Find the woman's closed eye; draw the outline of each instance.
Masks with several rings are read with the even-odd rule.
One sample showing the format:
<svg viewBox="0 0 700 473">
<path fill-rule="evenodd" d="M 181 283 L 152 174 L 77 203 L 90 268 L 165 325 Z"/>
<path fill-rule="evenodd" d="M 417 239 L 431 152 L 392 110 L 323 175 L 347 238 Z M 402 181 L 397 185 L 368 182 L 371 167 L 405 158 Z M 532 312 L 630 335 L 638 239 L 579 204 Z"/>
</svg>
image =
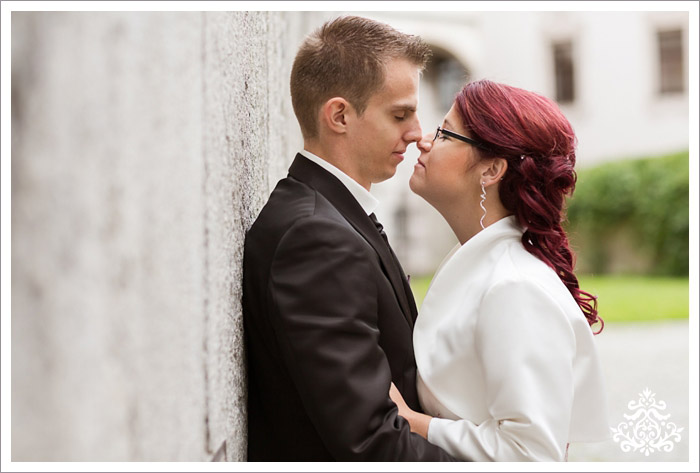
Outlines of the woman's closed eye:
<svg viewBox="0 0 700 473">
<path fill-rule="evenodd" d="M 450 140 L 450 137 L 448 136 L 440 130 L 436 133 L 435 139 L 437 139 L 441 141 Z"/>
</svg>

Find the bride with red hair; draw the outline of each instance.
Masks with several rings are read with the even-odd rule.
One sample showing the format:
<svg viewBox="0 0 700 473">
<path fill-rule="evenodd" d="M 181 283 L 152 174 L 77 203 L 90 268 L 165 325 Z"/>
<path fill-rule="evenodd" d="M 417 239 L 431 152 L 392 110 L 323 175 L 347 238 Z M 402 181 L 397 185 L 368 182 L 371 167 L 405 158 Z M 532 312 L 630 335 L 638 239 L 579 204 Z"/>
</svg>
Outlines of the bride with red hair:
<svg viewBox="0 0 700 473">
<path fill-rule="evenodd" d="M 418 392 L 425 415 L 409 409 L 393 385 L 390 394 L 413 430 L 456 457 L 474 461 L 565 461 L 569 442 L 605 440 L 609 434 L 604 386 L 593 335 L 603 329 L 595 297 L 581 289 L 574 273 L 574 256 L 563 227 L 565 197 L 572 194 L 575 186 L 576 137 L 570 124 L 554 102 L 535 93 L 482 79 L 465 85 L 436 133 L 425 136 L 418 145 L 421 153 L 410 181 L 410 188 L 437 209 L 449 224 L 460 242 L 436 272 L 414 327 L 414 347 L 418 373 Z"/>
</svg>

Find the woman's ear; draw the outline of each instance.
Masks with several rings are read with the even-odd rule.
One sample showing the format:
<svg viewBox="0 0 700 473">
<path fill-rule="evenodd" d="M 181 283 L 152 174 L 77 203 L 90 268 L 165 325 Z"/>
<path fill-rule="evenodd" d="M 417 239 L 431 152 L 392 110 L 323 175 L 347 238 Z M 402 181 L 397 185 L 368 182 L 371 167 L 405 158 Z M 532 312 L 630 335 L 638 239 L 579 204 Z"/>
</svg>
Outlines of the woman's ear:
<svg viewBox="0 0 700 473">
<path fill-rule="evenodd" d="M 507 159 L 501 158 L 495 158 L 490 161 L 487 167 L 485 167 L 482 173 L 482 181 L 486 187 L 500 181 L 505 174 L 508 167 Z"/>
<path fill-rule="evenodd" d="M 351 109 L 350 104 L 343 97 L 333 97 L 324 103 L 321 109 L 321 123 L 332 132 L 339 133 L 345 133 L 347 125 L 347 116 Z"/>
</svg>

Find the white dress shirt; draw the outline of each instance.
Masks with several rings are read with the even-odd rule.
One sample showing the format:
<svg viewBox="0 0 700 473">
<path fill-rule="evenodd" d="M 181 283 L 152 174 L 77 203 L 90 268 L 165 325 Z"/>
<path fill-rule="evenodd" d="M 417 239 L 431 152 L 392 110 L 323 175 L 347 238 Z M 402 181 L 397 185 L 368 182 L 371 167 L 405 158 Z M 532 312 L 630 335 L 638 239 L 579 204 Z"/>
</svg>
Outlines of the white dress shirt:
<svg viewBox="0 0 700 473">
<path fill-rule="evenodd" d="M 477 461 L 563 461 L 568 442 L 605 440 L 609 435 L 605 389 L 592 331 L 577 303 L 555 272 L 542 261 L 525 250 L 521 242 L 523 232 L 514 216 L 509 216 L 486 228 L 449 255 L 436 273 L 421 308 L 414 330 L 414 346 L 418 371 L 418 394 L 425 412 L 434 417 L 429 423 L 428 440 L 458 458 Z"/>
<path fill-rule="evenodd" d="M 373 195 L 357 182 L 338 168 L 322 158 L 305 149 L 300 152 L 303 156 L 322 167 L 339 179 L 355 198 L 368 216 L 373 213 L 378 206 L 379 202 Z"/>
</svg>

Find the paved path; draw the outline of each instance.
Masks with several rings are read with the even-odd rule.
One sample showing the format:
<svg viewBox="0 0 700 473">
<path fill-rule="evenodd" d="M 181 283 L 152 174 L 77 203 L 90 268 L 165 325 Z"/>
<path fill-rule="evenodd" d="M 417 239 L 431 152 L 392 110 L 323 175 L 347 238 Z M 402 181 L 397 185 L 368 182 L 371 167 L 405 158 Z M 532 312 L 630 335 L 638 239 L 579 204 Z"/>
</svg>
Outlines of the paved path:
<svg viewBox="0 0 700 473">
<path fill-rule="evenodd" d="M 612 428 L 626 420 L 622 414 L 633 414 L 628 408 L 629 401 L 637 401 L 645 387 L 654 393 L 656 401 L 665 401 L 667 408 L 660 413 L 671 415 L 668 420 L 683 428 L 680 441 L 674 445 L 670 452 L 653 451 L 646 456 L 638 451 L 623 452 L 618 444 L 611 440 L 595 444 L 572 444 L 569 451 L 569 461 L 688 461 L 688 431 L 689 399 L 688 390 L 689 338 L 688 320 L 680 321 L 607 325 L 603 333 L 596 338 L 609 393 L 609 418 Z"/>
</svg>

